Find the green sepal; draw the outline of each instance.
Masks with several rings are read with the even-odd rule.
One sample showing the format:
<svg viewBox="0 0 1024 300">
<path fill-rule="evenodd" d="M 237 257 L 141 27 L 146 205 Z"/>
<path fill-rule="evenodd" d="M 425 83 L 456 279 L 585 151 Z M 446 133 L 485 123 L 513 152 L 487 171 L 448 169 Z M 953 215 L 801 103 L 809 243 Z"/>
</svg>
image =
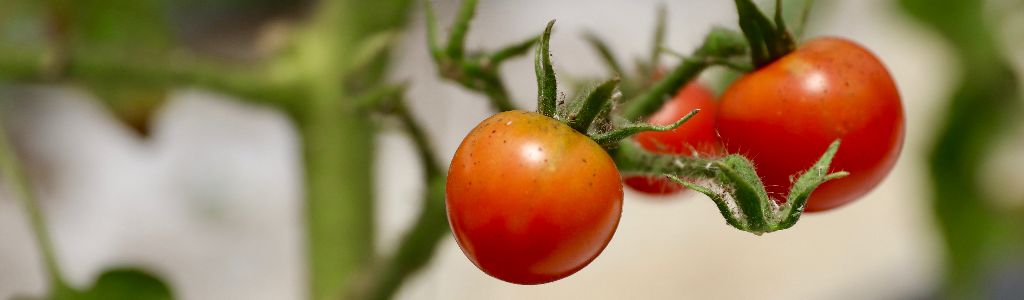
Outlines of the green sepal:
<svg viewBox="0 0 1024 300">
<path fill-rule="evenodd" d="M 646 123 L 634 123 L 626 125 L 608 132 L 589 135 L 593 140 L 603 147 L 608 148 L 614 147 L 622 140 L 630 137 L 638 133 L 651 131 L 656 132 L 660 132 L 669 131 L 677 128 L 697 114 L 701 109 L 695 109 L 672 124 L 662 126 Z"/>
<path fill-rule="evenodd" d="M 751 52 L 751 58 L 755 66 L 760 67 L 766 65 L 787 54 L 795 49 L 795 43 L 791 35 L 786 28 L 783 19 L 781 1 L 776 1 L 775 25 L 751 0 L 735 0 L 739 19 L 739 24 L 748 42 Z"/>
<path fill-rule="evenodd" d="M 827 150 L 813 166 L 805 172 L 799 176 L 789 192 L 786 203 L 781 207 L 780 216 L 782 219 L 776 230 L 786 229 L 794 225 L 799 219 L 812 192 L 822 183 L 847 176 L 850 173 L 843 171 L 832 173 L 828 173 L 831 162 L 839 148 L 840 141 L 836 140 L 829 146 Z"/>
<path fill-rule="evenodd" d="M 741 155 L 730 155 L 718 159 L 706 160 L 645 152 L 642 148 L 625 143 L 620 143 L 621 148 L 615 154 L 614 158 L 624 174 L 635 175 L 660 175 L 705 195 L 712 199 L 729 225 L 741 230 L 758 235 L 790 228 L 798 221 L 812 192 L 822 183 L 847 176 L 847 172 L 828 173 L 831 162 L 839 148 L 839 140 L 835 140 L 815 164 L 805 172 L 800 175 L 790 191 L 786 203 L 779 205 L 769 197 L 751 162 Z M 702 185 L 688 180 L 697 180 L 706 183 Z"/>
<path fill-rule="evenodd" d="M 557 109 L 557 82 L 553 68 L 550 59 L 550 36 L 555 20 L 551 20 L 547 25 L 541 38 L 536 51 L 535 60 L 535 69 L 538 88 L 538 113 L 550 117 L 554 117 Z"/>
<path fill-rule="evenodd" d="M 617 86 L 620 80 L 616 77 L 585 90 L 574 100 L 567 105 L 560 118 L 566 122 L 571 127 L 581 133 L 586 134 L 594 121 L 607 106 L 613 97 Z"/>
</svg>

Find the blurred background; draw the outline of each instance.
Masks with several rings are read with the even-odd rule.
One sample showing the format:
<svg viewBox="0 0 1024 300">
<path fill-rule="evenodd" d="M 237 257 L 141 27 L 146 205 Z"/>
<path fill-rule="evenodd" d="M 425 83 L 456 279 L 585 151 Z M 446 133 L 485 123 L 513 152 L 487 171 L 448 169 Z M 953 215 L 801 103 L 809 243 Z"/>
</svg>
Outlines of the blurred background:
<svg viewBox="0 0 1024 300">
<path fill-rule="evenodd" d="M 627 190 L 623 215 L 616 235 L 602 255 L 584 270 L 563 280 L 540 286 L 515 286 L 487 276 L 466 259 L 450 235 L 443 236 L 433 259 L 398 290 L 397 299 L 1023 299 L 1024 291 L 1024 129 L 1018 74 L 1024 62 L 1024 0 L 956 1 L 817 0 L 804 36 L 836 35 L 854 40 L 870 49 L 887 64 L 902 94 L 908 126 L 902 155 L 889 177 L 865 198 L 831 212 L 807 215 L 792 229 L 757 237 L 727 226 L 709 198 L 691 193 L 665 198 L 651 198 Z M 52 14 L 70 13 L 33 1 L 6 0 L 0 4 L 0 120 L 28 172 L 50 232 L 56 256 L 71 287 L 87 289 L 103 271 L 115 267 L 139 268 L 161 279 L 178 299 L 309 299 L 304 196 L 303 135 L 308 132 L 284 110 L 200 84 L 152 85 L 41 74 L 19 66 L 41 53 L 43 62 L 61 54 L 45 47 L 74 24 L 50 24 Z M 467 40 L 470 49 L 492 49 L 536 35 L 550 18 L 558 20 L 551 46 L 555 68 L 561 78 L 603 75 L 607 70 L 580 34 L 591 30 L 605 38 L 624 62 L 648 53 L 658 3 L 668 7 L 668 47 L 685 53 L 696 47 L 712 25 L 737 27 L 734 3 L 720 0 L 652 1 L 484 1 L 479 6 Z M 258 65 L 284 51 L 322 7 L 315 1 L 151 1 L 91 1 L 108 8 L 94 38 L 103 39 L 103 31 L 131 30 L 143 32 L 118 50 L 161 47 L 173 55 L 199 56 L 234 66 Z M 439 78 L 427 48 L 423 7 L 413 1 L 404 27 L 393 44 L 387 80 L 408 82 L 407 101 L 445 166 L 466 133 L 492 111 L 483 97 Z M 372 179 L 374 240 L 347 240 L 350 244 L 369 243 L 381 258 L 393 253 L 419 213 L 425 187 L 414 145 L 395 121 L 380 117 L 372 121 L 373 170 L 360 175 Z M 43 297 L 49 292 L 47 273 L 22 204 L 0 184 L 0 300 L 21 296 Z M 509 62 L 501 72 L 518 106 L 532 109 L 536 90 L 531 57 Z M 156 3 L 169 34 L 163 39 L 144 34 L 151 22 L 116 13 L 131 3 Z M 459 8 L 457 0 L 431 1 L 445 33 Z M 130 53 L 102 51 L 117 58 L 166 52 L 142 50 Z"/>
</svg>

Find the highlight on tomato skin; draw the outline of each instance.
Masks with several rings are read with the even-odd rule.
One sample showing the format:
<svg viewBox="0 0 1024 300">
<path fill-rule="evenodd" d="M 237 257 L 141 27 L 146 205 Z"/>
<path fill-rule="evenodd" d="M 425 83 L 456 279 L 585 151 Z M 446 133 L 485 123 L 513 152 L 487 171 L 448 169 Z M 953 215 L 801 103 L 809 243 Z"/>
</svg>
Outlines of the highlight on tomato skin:
<svg viewBox="0 0 1024 300">
<path fill-rule="evenodd" d="M 715 122 L 718 104 L 712 92 L 702 84 L 695 81 L 687 85 L 682 89 L 656 113 L 649 117 L 648 122 L 659 125 L 672 124 L 695 109 L 700 109 L 699 113 L 676 129 L 662 132 L 644 132 L 636 135 L 634 139 L 645 149 L 655 153 L 674 154 L 687 156 L 698 155 L 707 157 L 719 155 L 723 149 L 716 132 L 716 126 Z M 652 195 L 670 195 L 685 190 L 685 187 L 660 177 L 640 176 L 629 176 L 623 179 L 625 184 L 636 191 Z"/>
<path fill-rule="evenodd" d="M 867 49 L 851 41 L 840 38 L 825 37 L 811 40 L 780 59 L 740 78 L 729 87 L 722 96 L 717 117 L 718 131 L 728 152 L 743 154 L 752 160 L 770 196 L 783 202 L 792 184 L 791 177 L 813 164 L 823 150 L 834 140 L 841 139 L 842 145 L 832 163 L 830 172 L 847 171 L 850 176 L 824 183 L 814 191 L 807 203 L 806 211 L 813 212 L 829 210 L 858 199 L 878 185 L 890 171 L 899 155 L 903 143 L 905 122 L 902 102 L 895 83 L 883 63 Z"/>
<path fill-rule="evenodd" d="M 461 249 L 476 266 L 493 277 L 515 284 L 541 284 L 564 278 L 585 267 L 601 253 L 614 235 L 622 210 L 623 191 L 619 173 L 611 157 L 593 140 L 558 121 L 536 113 L 520 111 L 510 111 L 497 114 L 483 121 L 466 136 L 452 159 L 446 186 L 446 206 L 451 229 Z"/>
</svg>

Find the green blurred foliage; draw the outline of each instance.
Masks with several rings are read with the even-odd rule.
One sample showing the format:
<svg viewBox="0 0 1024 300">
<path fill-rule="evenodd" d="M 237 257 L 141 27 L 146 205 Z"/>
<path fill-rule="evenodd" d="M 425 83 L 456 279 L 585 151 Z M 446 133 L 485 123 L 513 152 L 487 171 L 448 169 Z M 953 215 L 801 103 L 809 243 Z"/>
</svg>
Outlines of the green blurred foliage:
<svg viewBox="0 0 1024 300">
<path fill-rule="evenodd" d="M 75 56 L 89 57 L 93 56 L 133 60 L 158 59 L 165 56 L 174 44 L 173 36 L 161 0 L 60 0 L 52 9 L 53 22 L 66 28 L 56 28 L 58 37 L 67 43 L 67 51 L 76 52 Z M 168 87 L 155 84 L 144 85 L 134 84 L 124 84 L 114 78 L 107 78 L 103 76 L 88 76 L 82 83 L 108 106 L 114 115 L 129 127 L 144 135 L 148 134 L 151 117 L 164 101 Z"/>
<path fill-rule="evenodd" d="M 112 269 L 103 273 L 92 288 L 76 297 L 68 298 L 68 300 L 167 300 L 174 299 L 171 289 L 163 282 L 158 278 L 141 270 L 135 269 Z"/>
<path fill-rule="evenodd" d="M 1009 129 L 1020 124 L 1021 101 L 1017 71 L 1009 63 L 998 43 L 990 15 L 985 12 L 985 1 L 941 0 L 900 0 L 906 12 L 938 32 L 953 47 L 961 78 L 948 102 L 943 125 L 938 129 L 936 141 L 927 156 L 932 192 L 933 212 L 945 241 L 947 269 L 943 295 L 952 299 L 977 299 L 991 296 L 984 288 L 988 275 L 999 265 L 1020 256 L 1024 246 L 1024 225 L 1018 216 L 994 206 L 992 196 L 987 193 L 980 182 L 982 167 L 992 153 L 993 146 L 1006 137 Z"/>
</svg>

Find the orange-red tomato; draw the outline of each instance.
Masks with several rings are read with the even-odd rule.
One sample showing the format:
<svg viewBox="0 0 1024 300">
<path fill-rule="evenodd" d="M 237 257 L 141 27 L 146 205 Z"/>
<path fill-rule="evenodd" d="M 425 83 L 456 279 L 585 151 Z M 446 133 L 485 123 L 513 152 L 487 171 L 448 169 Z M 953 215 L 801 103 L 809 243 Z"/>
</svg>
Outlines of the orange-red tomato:
<svg viewBox="0 0 1024 300">
<path fill-rule="evenodd" d="M 742 153 L 752 160 L 771 197 L 783 202 L 791 186 L 791 177 L 809 168 L 835 139 L 841 139 L 842 143 L 831 165 L 831 171 L 845 170 L 851 174 L 847 177 L 825 183 L 812 193 L 806 207 L 806 211 L 820 211 L 834 208 L 859 198 L 875 187 L 890 171 L 899 154 L 904 138 L 904 113 L 897 87 L 882 62 L 862 46 L 841 38 L 818 38 L 808 42 L 793 52 L 758 70 L 742 77 L 728 88 L 721 99 L 717 122 L 720 135 L 729 153 Z"/>
<path fill-rule="evenodd" d="M 711 91 L 706 88 L 699 83 L 693 82 L 681 89 L 672 100 L 668 102 L 657 112 L 648 118 L 648 122 L 659 125 L 666 125 L 674 123 L 695 109 L 701 110 L 698 114 L 674 130 L 662 132 L 644 132 L 636 135 L 635 140 L 645 149 L 656 153 L 709 156 L 717 155 L 721 150 L 720 142 L 716 132 L 715 121 L 717 110 L 717 104 Z M 634 176 L 624 178 L 625 184 L 640 192 L 651 194 L 672 194 L 685 188 L 662 177 Z"/>
<path fill-rule="evenodd" d="M 590 138 L 551 118 L 531 112 L 510 111 L 497 114 L 483 121 L 467 135 L 454 155 L 447 178 L 446 199 L 448 218 L 456 240 L 467 257 L 485 273 L 502 280 L 519 284 L 538 284 L 557 280 L 572 274 L 589 264 L 606 246 L 614 234 L 621 214 L 623 193 L 619 174 L 611 157 Z"/>
</svg>

